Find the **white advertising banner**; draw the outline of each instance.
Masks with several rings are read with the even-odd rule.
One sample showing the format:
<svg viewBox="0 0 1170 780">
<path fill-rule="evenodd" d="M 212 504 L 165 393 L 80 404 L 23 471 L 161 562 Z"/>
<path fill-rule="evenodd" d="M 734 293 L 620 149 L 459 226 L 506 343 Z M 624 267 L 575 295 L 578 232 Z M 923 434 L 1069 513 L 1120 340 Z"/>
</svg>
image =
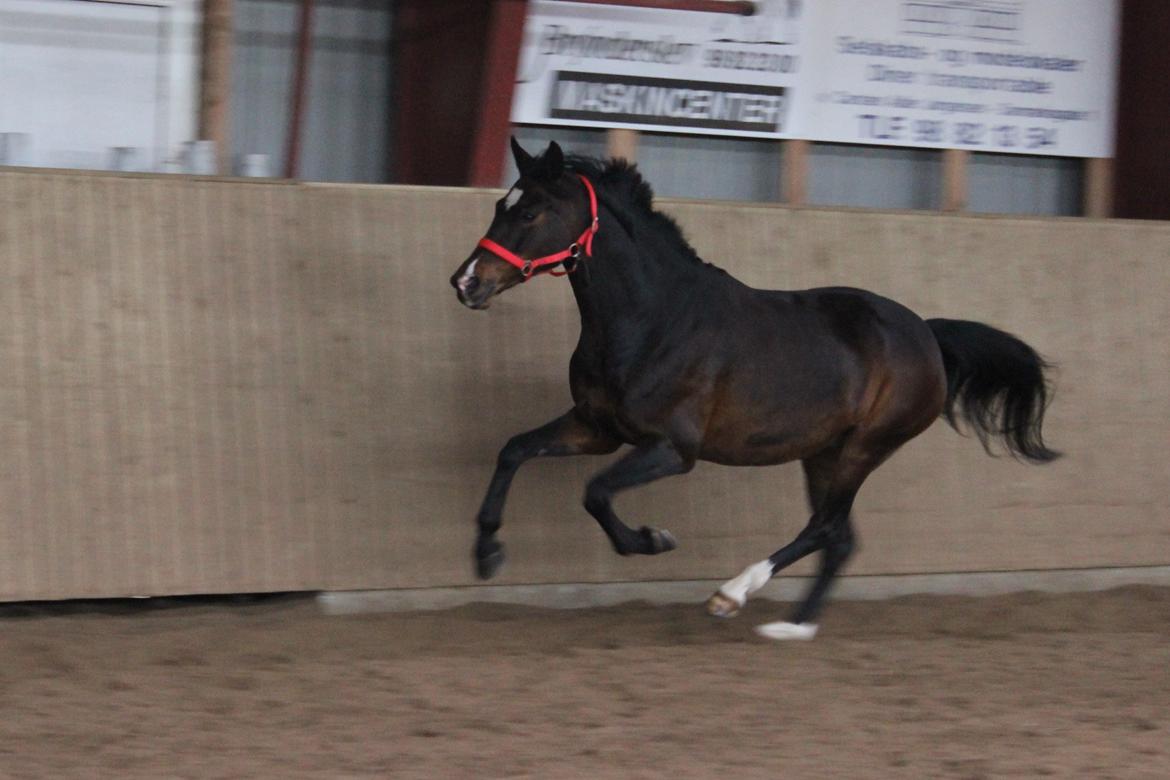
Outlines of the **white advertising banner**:
<svg viewBox="0 0 1170 780">
<path fill-rule="evenodd" d="M 691 133 L 1025 153 L 1060 156 L 1112 156 L 1119 20 L 1118 0 L 762 0 L 753 15 L 652 9 L 545 0 L 530 2 L 512 112 L 515 123 L 612 127 Z"/>
<path fill-rule="evenodd" d="M 515 123 L 587 126 L 777 138 L 789 137 L 790 91 L 799 66 L 799 31 L 801 0 L 763 0 L 754 15 L 666 10 L 543 0 L 534 0 L 529 6 L 512 113 Z"/>
<path fill-rule="evenodd" d="M 1066 156 L 1112 157 L 1119 25 L 1117 2 L 1109 0 L 809 0 L 805 22 L 804 80 L 794 110 L 801 134 L 814 140 Z"/>
</svg>

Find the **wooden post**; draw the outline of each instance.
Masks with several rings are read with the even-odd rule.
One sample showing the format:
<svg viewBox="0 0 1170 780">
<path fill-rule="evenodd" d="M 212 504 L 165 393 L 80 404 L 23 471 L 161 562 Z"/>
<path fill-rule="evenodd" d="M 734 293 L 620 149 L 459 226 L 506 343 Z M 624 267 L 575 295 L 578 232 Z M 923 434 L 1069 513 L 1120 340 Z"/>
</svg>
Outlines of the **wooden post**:
<svg viewBox="0 0 1170 780">
<path fill-rule="evenodd" d="M 297 44 L 289 111 L 286 155 L 284 177 L 290 179 L 297 178 L 298 174 L 304 108 L 306 99 L 308 71 L 312 45 L 313 0 L 300 0 Z"/>
<path fill-rule="evenodd" d="M 606 131 L 606 156 L 617 159 L 624 159 L 630 162 L 634 162 L 636 157 L 638 138 L 638 131 L 629 129 L 611 129 Z"/>
<path fill-rule="evenodd" d="M 198 129 L 198 140 L 210 140 L 215 144 L 218 174 L 230 173 L 229 116 L 231 93 L 231 57 L 233 42 L 233 0 L 204 0 L 201 42 L 200 101 Z"/>
<path fill-rule="evenodd" d="M 783 141 L 782 202 L 791 205 L 802 205 L 807 203 L 808 191 L 808 172 L 811 143 L 804 139 L 790 139 Z"/>
<path fill-rule="evenodd" d="M 946 212 L 960 212 L 966 210 L 968 198 L 968 165 L 970 154 L 968 150 L 947 149 L 943 151 L 943 179 L 942 210 Z"/>
<path fill-rule="evenodd" d="M 1113 216 L 1113 158 L 1087 158 L 1084 162 L 1084 190 L 1083 213 L 1085 217 L 1106 218 Z"/>
</svg>

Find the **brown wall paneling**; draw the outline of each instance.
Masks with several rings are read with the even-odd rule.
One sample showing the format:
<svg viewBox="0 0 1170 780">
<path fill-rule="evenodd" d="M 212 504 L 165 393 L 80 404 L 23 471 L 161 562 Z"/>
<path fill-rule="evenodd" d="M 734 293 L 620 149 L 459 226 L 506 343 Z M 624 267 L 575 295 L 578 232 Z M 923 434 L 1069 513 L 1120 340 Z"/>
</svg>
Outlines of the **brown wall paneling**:
<svg viewBox="0 0 1170 780">
<path fill-rule="evenodd" d="M 0 171 L 0 569 L 0 599 L 283 590 L 470 585 L 474 515 L 499 448 L 510 435 L 551 418 L 568 407 L 567 360 L 576 338 L 577 314 L 566 282 L 545 277 L 508 293 L 487 313 L 459 306 L 446 280 L 488 222 L 496 193 L 438 188 L 323 185 Z M 1022 335 L 1058 364 L 1049 438 L 1068 456 L 1043 469 L 989 457 L 940 422 L 875 473 L 856 503 L 861 547 L 849 573 L 905 573 L 1170 564 L 1170 498 L 1162 464 L 1170 429 L 1170 341 L 1153 337 L 1170 326 L 1170 224 L 868 212 L 700 202 L 665 202 L 705 257 L 756 286 L 787 288 L 846 283 L 886 293 L 925 315 L 980 319 Z M 618 558 L 579 504 L 584 482 L 606 458 L 531 462 L 517 476 L 502 531 L 511 555 L 499 583 L 725 578 L 780 546 L 806 521 L 798 467 L 735 469 L 709 465 L 622 496 L 617 507 L 631 521 L 667 526 L 680 538 L 680 550 L 655 558 Z"/>
</svg>

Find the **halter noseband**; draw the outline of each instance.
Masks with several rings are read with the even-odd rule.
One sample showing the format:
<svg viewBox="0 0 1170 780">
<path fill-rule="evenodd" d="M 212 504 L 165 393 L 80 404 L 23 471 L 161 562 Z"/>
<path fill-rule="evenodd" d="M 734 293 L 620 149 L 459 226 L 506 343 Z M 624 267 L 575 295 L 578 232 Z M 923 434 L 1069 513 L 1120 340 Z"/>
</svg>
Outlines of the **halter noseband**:
<svg viewBox="0 0 1170 780">
<path fill-rule="evenodd" d="M 554 276 L 563 276 L 575 270 L 583 248 L 586 257 L 591 257 L 593 238 L 599 228 L 598 207 L 596 194 L 592 184 L 584 175 L 576 174 L 584 185 L 589 197 L 591 218 L 588 226 L 576 240 L 565 250 L 531 260 L 527 260 L 485 236 L 478 242 L 477 247 L 488 251 L 520 270 L 525 282 L 534 275 L 540 268 L 566 262 L 566 269 L 560 272 L 551 269 L 547 272 Z M 570 260 L 574 264 L 570 267 L 566 261 Z"/>
</svg>

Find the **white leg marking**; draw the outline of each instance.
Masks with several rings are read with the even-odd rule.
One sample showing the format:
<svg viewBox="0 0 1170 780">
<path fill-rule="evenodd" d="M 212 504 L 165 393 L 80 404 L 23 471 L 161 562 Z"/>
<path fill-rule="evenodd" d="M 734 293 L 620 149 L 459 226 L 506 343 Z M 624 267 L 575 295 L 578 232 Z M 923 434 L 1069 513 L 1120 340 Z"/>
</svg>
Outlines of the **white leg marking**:
<svg viewBox="0 0 1170 780">
<path fill-rule="evenodd" d="M 718 589 L 720 593 L 736 602 L 739 606 L 743 606 L 749 594 L 762 588 L 772 577 L 773 567 L 771 561 L 766 559 L 748 567 L 737 576 L 727 582 Z"/>
<path fill-rule="evenodd" d="M 754 631 L 759 635 L 766 638 L 779 641 L 792 640 L 810 640 L 814 638 L 818 629 L 817 624 L 805 623 L 798 624 L 781 621 L 757 626 Z"/>
</svg>

